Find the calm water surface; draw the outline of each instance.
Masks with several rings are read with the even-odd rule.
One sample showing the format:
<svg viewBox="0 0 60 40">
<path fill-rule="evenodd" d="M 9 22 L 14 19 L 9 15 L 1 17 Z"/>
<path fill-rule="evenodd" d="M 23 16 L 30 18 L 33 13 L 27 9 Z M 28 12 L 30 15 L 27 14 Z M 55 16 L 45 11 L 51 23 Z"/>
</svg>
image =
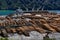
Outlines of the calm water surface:
<svg viewBox="0 0 60 40">
<path fill-rule="evenodd" d="M 0 10 L 0 15 L 6 15 L 11 14 L 15 11 L 13 10 Z"/>
<path fill-rule="evenodd" d="M 0 15 L 6 15 L 14 13 L 14 10 L 0 10 Z M 49 12 L 51 12 L 60 13 L 60 10 L 49 10 Z"/>
</svg>

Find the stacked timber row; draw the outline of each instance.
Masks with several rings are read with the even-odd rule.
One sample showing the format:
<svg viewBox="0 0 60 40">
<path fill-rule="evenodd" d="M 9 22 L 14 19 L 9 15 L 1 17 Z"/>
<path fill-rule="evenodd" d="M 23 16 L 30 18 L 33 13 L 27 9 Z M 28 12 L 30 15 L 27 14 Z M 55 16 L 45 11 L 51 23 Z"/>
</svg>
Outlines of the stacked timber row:
<svg viewBox="0 0 60 40">
<path fill-rule="evenodd" d="M 16 33 L 20 35 L 22 35 L 22 34 L 26 36 L 29 36 L 29 32 L 34 31 L 36 31 L 40 33 L 44 33 L 48 31 L 55 32 L 60 32 L 60 16 L 59 16 L 56 14 L 48 14 L 50 13 L 46 14 L 34 13 L 24 13 L 23 15 L 19 14 L 15 14 L 11 16 L 1 17 L 0 18 L 0 36 L 7 37 L 8 35 L 8 34 L 12 33 L 12 34 Z"/>
</svg>

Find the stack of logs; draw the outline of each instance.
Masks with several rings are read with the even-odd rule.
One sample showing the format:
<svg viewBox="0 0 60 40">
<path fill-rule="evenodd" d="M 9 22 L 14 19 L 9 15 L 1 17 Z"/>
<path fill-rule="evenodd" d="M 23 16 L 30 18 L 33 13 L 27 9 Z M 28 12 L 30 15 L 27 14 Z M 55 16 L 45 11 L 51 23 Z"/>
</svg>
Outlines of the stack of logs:
<svg viewBox="0 0 60 40">
<path fill-rule="evenodd" d="M 36 31 L 40 33 L 44 33 L 48 31 L 51 31 L 51 32 L 60 32 L 60 25 L 59 25 L 60 24 L 60 19 L 59 20 L 50 19 L 50 18 L 47 20 L 44 17 L 35 16 L 35 15 L 23 15 L 19 18 L 18 16 L 17 19 L 20 19 L 17 21 L 17 20 L 13 20 L 14 18 L 13 17 L 10 17 L 9 16 L 4 18 L 0 18 L 1 21 L 3 21 L 4 20 L 4 22 L 0 22 L 0 36 L 7 37 L 9 33 L 10 34 L 11 33 L 14 34 L 14 33 L 18 33 L 19 35 L 22 35 L 22 34 L 26 36 L 29 36 L 29 32 L 31 32 L 31 31 Z M 60 18 L 60 17 L 59 17 Z M 29 19 L 29 20 L 28 20 Z M 58 25 L 59 25 L 59 26 Z"/>
</svg>

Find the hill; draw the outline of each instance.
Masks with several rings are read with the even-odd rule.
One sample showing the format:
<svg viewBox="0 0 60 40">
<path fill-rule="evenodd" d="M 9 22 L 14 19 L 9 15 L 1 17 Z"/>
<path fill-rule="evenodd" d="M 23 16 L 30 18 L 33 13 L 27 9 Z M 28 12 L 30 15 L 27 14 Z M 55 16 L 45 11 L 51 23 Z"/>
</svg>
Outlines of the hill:
<svg viewBox="0 0 60 40">
<path fill-rule="evenodd" d="M 14 10 L 18 8 L 19 7 L 24 10 L 41 10 L 43 8 L 45 10 L 60 10 L 60 0 L 0 0 L 0 9 L 6 10 L 4 9 Z"/>
</svg>

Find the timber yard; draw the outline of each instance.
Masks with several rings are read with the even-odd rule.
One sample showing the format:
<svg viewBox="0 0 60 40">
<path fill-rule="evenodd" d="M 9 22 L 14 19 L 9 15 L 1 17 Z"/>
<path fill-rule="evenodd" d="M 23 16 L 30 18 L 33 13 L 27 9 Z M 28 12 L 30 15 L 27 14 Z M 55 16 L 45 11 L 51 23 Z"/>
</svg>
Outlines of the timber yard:
<svg viewBox="0 0 60 40">
<path fill-rule="evenodd" d="M 18 35 L 21 36 L 21 35 L 24 35 L 26 37 L 32 36 L 30 35 L 30 32 L 34 32 L 34 31 L 37 32 L 37 34 L 39 33 L 39 34 L 42 34 L 42 35 L 46 33 L 48 33 L 50 35 L 50 34 L 55 34 L 55 33 L 58 33 L 60 38 L 60 14 L 49 12 L 48 11 L 38 11 L 37 13 L 35 10 L 34 12 L 23 12 L 23 13 L 14 13 L 14 14 L 10 14 L 5 16 L 0 16 L 0 35 L 1 37 L 10 37 L 9 35 L 13 35 L 16 34 Z M 38 39 L 34 39 L 34 40 L 38 40 Z M 14 38 L 14 40 L 16 39 Z M 34 33 L 33 33 L 34 34 Z M 53 36 L 53 35 L 52 36 Z M 41 36 L 40 36 L 41 37 Z M 58 36 L 57 37 L 58 37 Z M 20 38 L 20 37 L 19 37 Z M 38 37 L 37 38 L 38 38 Z M 21 40 L 21 39 L 20 40 Z M 25 40 L 25 39 L 24 39 Z M 27 40 L 28 40 L 28 39 Z M 32 39 L 33 40 L 33 39 Z M 39 39 L 40 40 L 40 39 Z M 41 39 L 42 40 L 42 39 Z M 59 40 L 59 39 L 58 40 Z"/>
</svg>

